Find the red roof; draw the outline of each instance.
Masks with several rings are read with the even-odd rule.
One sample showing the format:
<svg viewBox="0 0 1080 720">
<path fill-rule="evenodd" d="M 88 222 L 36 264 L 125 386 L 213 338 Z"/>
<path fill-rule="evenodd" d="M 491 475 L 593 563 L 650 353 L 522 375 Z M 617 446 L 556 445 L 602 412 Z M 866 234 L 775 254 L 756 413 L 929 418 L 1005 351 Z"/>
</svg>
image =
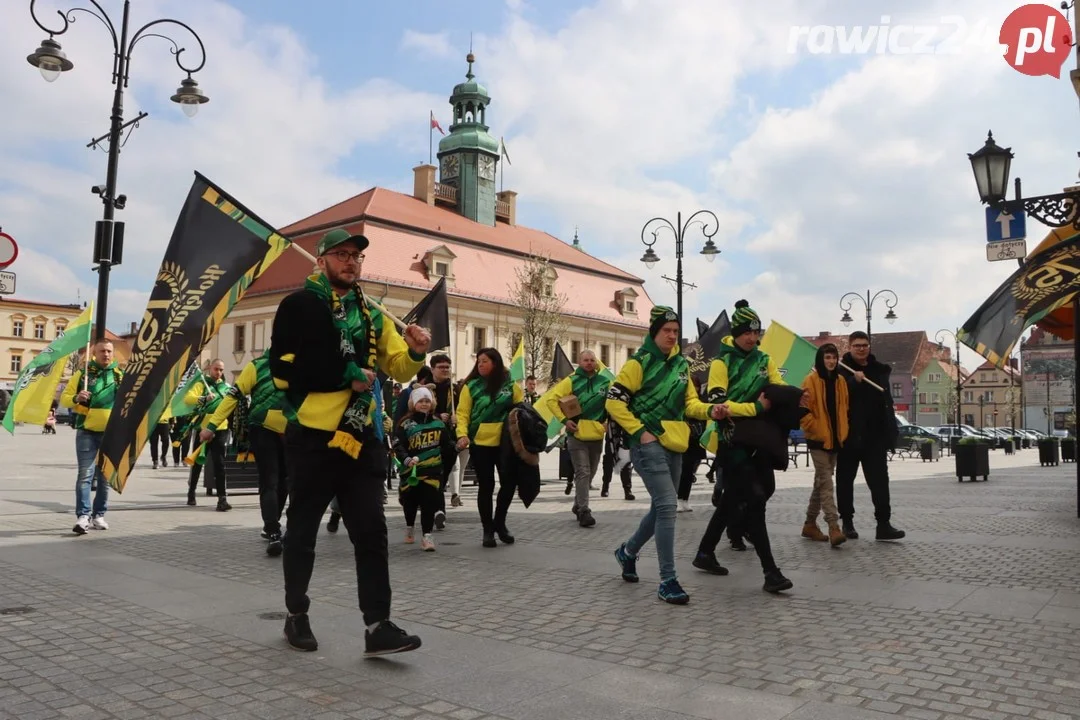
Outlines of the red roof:
<svg viewBox="0 0 1080 720">
<path fill-rule="evenodd" d="M 433 207 L 411 197 L 377 187 L 287 227 L 280 232 L 312 253 L 317 240 L 327 228 L 345 227 L 370 239 L 362 269 L 363 282 L 427 290 L 439 279 L 428 275 L 425 256 L 440 246 L 453 253 L 452 282 L 448 283 L 448 294 L 511 305 L 510 288 L 525 256 L 548 256 L 557 275 L 554 292 L 566 296 L 565 314 L 644 329 L 653 305 L 644 288 L 642 280 L 600 260 L 542 231 L 499 223 L 494 228 L 477 223 L 446 209 Z M 248 295 L 259 295 L 296 289 L 312 271 L 312 263 L 297 252 L 287 252 L 252 285 Z M 633 288 L 636 314 L 623 314 L 615 303 L 616 293 L 628 287 Z"/>
</svg>

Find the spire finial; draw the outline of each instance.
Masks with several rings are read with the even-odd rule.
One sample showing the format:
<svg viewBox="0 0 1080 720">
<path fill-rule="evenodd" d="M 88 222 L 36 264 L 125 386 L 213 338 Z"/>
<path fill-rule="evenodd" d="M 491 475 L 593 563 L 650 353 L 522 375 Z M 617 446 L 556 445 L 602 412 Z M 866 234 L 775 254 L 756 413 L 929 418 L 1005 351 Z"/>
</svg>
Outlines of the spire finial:
<svg viewBox="0 0 1080 720">
<path fill-rule="evenodd" d="M 573 247 L 580 247 L 580 243 L 578 233 L 578 226 L 575 226 L 573 242 Z"/>
<path fill-rule="evenodd" d="M 466 58 L 468 64 L 468 68 L 466 78 L 472 80 L 474 77 L 472 70 L 472 65 L 475 61 L 475 57 L 473 53 L 473 33 L 470 31 L 470 48 Z"/>
</svg>

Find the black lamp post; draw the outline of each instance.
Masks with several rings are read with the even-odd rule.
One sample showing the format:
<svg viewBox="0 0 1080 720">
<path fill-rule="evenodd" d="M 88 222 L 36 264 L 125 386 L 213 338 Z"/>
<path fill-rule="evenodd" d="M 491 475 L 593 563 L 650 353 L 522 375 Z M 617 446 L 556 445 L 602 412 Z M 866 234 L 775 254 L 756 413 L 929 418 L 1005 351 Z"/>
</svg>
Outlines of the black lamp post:
<svg viewBox="0 0 1080 720">
<path fill-rule="evenodd" d="M 945 340 L 951 337 L 954 343 L 955 347 L 954 365 L 956 370 L 956 406 L 955 423 L 957 427 L 960 425 L 962 389 L 962 382 L 959 357 L 960 342 L 955 332 L 945 329 L 941 329 L 935 335 L 939 351 L 943 349 Z"/>
<path fill-rule="evenodd" d="M 701 225 L 706 242 L 700 253 L 709 262 L 713 262 L 720 251 L 712 240 L 719 228 L 719 222 L 714 213 L 708 210 L 699 210 L 690 216 L 685 223 L 682 222 L 681 213 L 677 213 L 677 218 L 674 224 L 665 218 L 657 217 L 646 222 L 642 229 L 641 240 L 647 249 L 640 260 L 651 270 L 661 258 L 652 248 L 657 241 L 659 232 L 666 229 L 673 233 L 675 241 L 677 266 L 675 281 L 677 296 L 677 310 L 680 326 L 680 339 L 684 328 L 683 319 L 683 272 L 684 240 L 687 230 L 694 224 Z M 646 235 L 652 235 L 652 240 L 647 239 Z M 668 281 L 673 279 L 665 277 Z M 703 216 L 700 220 L 697 216 Z"/>
<path fill-rule="evenodd" d="M 1013 154 L 1010 148 L 1001 148 L 993 140 L 992 133 L 988 132 L 988 137 L 981 149 L 968 155 L 974 174 L 981 201 L 994 209 L 1011 214 L 1020 210 L 1046 225 L 1055 228 L 1071 226 L 1074 231 L 1080 232 L 1080 186 L 1072 187 L 1061 193 L 1026 198 L 1022 197 L 1020 177 L 1015 179 L 1015 198 L 1011 201 L 1005 199 Z M 1080 300 L 1074 299 L 1074 365 L 1080 362 Z M 1080 97 L 1080 44 L 1077 48 L 1078 69 L 1069 73 L 1076 91 Z M 1080 463 L 1077 463 L 1077 514 L 1080 518 Z M 1073 392 L 1074 405 L 1080 405 L 1079 384 Z M 1048 427 L 1051 415 L 1048 409 Z"/>
<path fill-rule="evenodd" d="M 168 18 L 151 21 L 129 35 L 129 14 L 130 0 L 124 0 L 122 17 L 119 31 L 97 0 L 87 0 L 93 9 L 79 7 L 57 12 L 64 24 L 58 29 L 51 29 L 40 22 L 35 13 L 36 0 L 30 0 L 30 14 L 36 25 L 49 35 L 27 59 L 30 64 L 37 67 L 46 81 L 53 82 L 64 72 L 72 70 L 74 66 L 54 38 L 65 33 L 74 21 L 76 12 L 84 12 L 97 18 L 108 30 L 112 40 L 114 58 L 112 82 L 115 87 L 108 134 L 92 141 L 87 147 L 96 147 L 103 139 L 108 141 L 108 161 L 105 187 L 94 185 L 92 192 L 100 197 L 104 206 L 103 219 L 96 223 L 95 232 L 94 262 L 99 275 L 96 314 L 96 340 L 105 337 L 109 273 L 111 266 L 121 264 L 124 229 L 124 223 L 114 220 L 115 210 L 125 209 L 127 195 L 116 195 L 118 159 L 123 131 L 147 116 L 145 112 L 125 123 L 123 117 L 123 95 L 129 81 L 129 68 L 131 53 L 140 40 L 150 37 L 163 39 L 172 44 L 171 52 L 178 66 L 186 75 L 171 100 L 179 104 L 186 115 L 192 117 L 209 99 L 199 88 L 192 75 L 204 67 L 207 58 L 201 38 L 185 23 Z M 178 26 L 188 31 L 196 41 L 200 50 L 199 63 L 190 67 L 184 63 L 185 48 L 169 37 L 156 32 L 157 26 L 166 24 Z"/>
<path fill-rule="evenodd" d="M 872 340 L 871 324 L 873 304 L 880 298 L 884 301 L 888 310 L 885 316 L 890 325 L 894 323 L 898 317 L 894 310 L 899 301 L 895 292 L 889 289 L 883 289 L 872 296 L 867 289 L 865 298 L 859 293 L 852 291 L 842 296 L 840 300 L 840 306 L 844 313 L 840 321 L 848 328 L 853 322 L 850 312 L 856 299 L 865 306 L 866 333 Z"/>
</svg>

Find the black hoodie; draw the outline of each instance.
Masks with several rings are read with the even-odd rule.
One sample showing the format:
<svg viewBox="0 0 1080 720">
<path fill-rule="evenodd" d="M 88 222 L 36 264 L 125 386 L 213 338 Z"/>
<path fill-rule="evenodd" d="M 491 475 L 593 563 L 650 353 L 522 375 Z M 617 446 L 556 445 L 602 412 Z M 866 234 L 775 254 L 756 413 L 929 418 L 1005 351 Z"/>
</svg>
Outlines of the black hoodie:
<svg viewBox="0 0 1080 720">
<path fill-rule="evenodd" d="M 824 348 L 819 348 L 816 354 L 814 368 L 820 378 L 824 381 L 826 410 L 829 420 L 830 433 L 832 441 L 831 446 L 836 452 L 841 446 L 838 435 L 836 383 L 839 377 L 840 367 L 830 372 L 826 367 L 824 361 Z M 823 449 L 826 445 L 822 442 L 807 439 L 807 447 L 813 449 Z"/>
<path fill-rule="evenodd" d="M 870 353 L 866 366 L 861 366 L 848 352 L 841 361 L 854 370 L 861 371 L 884 390 L 879 390 L 865 382 L 857 382 L 850 372 L 840 367 L 839 372 L 847 379 L 850 399 L 848 446 L 886 449 L 895 448 L 898 432 L 891 390 L 891 367 L 877 361 L 874 355 Z"/>
</svg>

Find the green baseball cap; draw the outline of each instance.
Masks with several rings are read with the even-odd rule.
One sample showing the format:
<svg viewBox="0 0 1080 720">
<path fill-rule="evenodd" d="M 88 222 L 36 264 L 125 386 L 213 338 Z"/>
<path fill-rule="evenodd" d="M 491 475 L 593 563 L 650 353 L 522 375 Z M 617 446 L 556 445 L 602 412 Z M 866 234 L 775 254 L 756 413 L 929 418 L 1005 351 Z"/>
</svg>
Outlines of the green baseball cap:
<svg viewBox="0 0 1080 720">
<path fill-rule="evenodd" d="M 353 241 L 357 246 L 358 250 L 363 251 L 368 247 L 369 241 L 364 235 L 353 235 L 343 228 L 338 228 L 330 231 L 323 235 L 320 239 L 317 245 L 317 255 L 322 256 L 328 251 L 348 241 Z"/>
</svg>

